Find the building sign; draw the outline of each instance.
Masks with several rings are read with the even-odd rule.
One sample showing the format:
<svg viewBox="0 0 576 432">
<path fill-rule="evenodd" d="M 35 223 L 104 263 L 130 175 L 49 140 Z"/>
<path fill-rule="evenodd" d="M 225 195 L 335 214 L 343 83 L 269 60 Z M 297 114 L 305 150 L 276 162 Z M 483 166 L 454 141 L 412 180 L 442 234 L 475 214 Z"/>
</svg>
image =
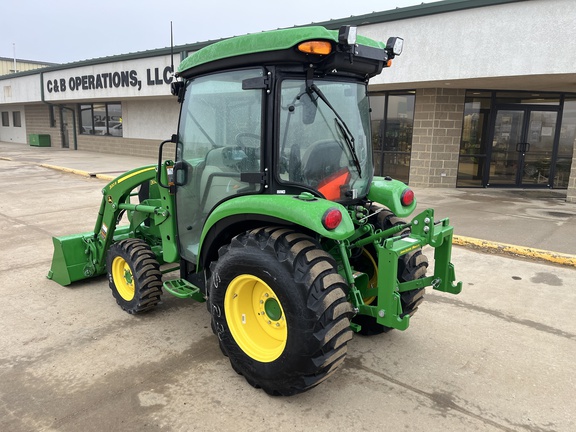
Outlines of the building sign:
<svg viewBox="0 0 576 432">
<path fill-rule="evenodd" d="M 46 73 L 44 79 L 44 92 L 46 101 L 63 101 L 68 99 L 115 98 L 138 96 L 157 96 L 170 94 L 170 85 L 174 78 L 169 56 L 140 59 L 73 68 Z"/>
<path fill-rule="evenodd" d="M 138 91 L 141 91 L 143 83 L 135 69 L 128 71 L 120 71 L 69 77 L 68 80 L 62 78 L 50 80 L 46 83 L 46 89 L 48 93 L 84 90 L 94 90 L 125 87 L 137 87 Z M 166 66 L 161 73 L 158 68 L 146 69 L 146 79 L 144 82 L 146 86 L 169 84 L 173 81 L 172 70 L 171 66 Z"/>
</svg>

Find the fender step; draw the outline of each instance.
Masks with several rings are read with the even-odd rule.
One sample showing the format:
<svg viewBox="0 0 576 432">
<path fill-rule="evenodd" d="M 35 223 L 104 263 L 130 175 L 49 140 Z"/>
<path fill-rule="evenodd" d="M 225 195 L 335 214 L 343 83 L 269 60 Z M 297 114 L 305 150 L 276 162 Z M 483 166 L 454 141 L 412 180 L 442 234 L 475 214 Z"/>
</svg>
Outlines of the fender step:
<svg viewBox="0 0 576 432">
<path fill-rule="evenodd" d="M 184 279 L 174 279 L 163 282 L 163 286 L 165 290 L 176 297 L 184 299 L 185 298 L 191 298 L 197 301 L 201 302 L 205 302 L 205 299 L 201 292 L 200 288 L 199 288 L 188 281 Z"/>
</svg>

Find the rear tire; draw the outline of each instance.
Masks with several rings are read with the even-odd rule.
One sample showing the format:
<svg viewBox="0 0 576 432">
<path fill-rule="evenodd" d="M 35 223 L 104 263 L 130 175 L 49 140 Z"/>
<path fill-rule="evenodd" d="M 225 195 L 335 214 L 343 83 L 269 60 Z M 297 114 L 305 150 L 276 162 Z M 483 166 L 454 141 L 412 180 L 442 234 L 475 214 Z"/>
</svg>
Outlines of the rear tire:
<svg viewBox="0 0 576 432">
<path fill-rule="evenodd" d="M 229 245 L 220 249 L 218 261 L 212 265 L 209 283 L 212 326 L 219 339 L 221 349 L 228 357 L 234 370 L 245 377 L 248 383 L 272 395 L 293 395 L 310 389 L 332 375 L 344 360 L 347 350 L 347 343 L 351 338 L 350 321 L 352 306 L 347 300 L 348 286 L 337 272 L 333 258 L 319 247 L 311 237 L 286 228 L 264 227 L 236 236 Z"/>
<path fill-rule="evenodd" d="M 162 275 L 155 255 L 148 244 L 142 240 L 131 238 L 114 243 L 110 248 L 107 254 L 107 265 L 109 285 L 118 304 L 124 311 L 133 314 L 148 311 L 156 306 L 160 302 L 162 282 Z"/>
<path fill-rule="evenodd" d="M 399 257 L 397 270 L 399 282 L 404 282 L 411 281 L 425 277 L 428 265 L 428 258 L 423 254 L 421 248 Z M 422 301 L 424 300 L 425 288 L 422 288 L 400 293 L 402 312 L 401 317 L 413 315 Z M 358 315 L 354 317 L 353 322 L 361 326 L 360 334 L 367 336 L 377 335 L 392 330 L 391 328 L 377 323 L 375 317 L 364 315 Z M 388 209 L 382 209 L 376 216 L 375 220 L 371 221 L 377 229 L 385 230 L 398 225 L 406 224 Z M 374 212 L 382 207 L 375 204 L 370 208 L 370 212 Z M 375 255 L 373 248 L 369 248 L 369 252 Z M 378 298 L 372 298 L 370 303 L 376 302 Z M 378 258 L 374 256 L 376 263 Z"/>
</svg>

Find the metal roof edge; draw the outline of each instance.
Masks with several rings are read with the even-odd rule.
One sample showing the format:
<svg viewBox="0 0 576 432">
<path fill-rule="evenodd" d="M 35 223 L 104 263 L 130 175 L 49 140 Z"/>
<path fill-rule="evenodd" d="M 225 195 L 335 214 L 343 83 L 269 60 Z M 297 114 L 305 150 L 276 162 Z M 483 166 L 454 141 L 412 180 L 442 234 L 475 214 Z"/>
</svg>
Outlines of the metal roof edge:
<svg viewBox="0 0 576 432">
<path fill-rule="evenodd" d="M 4 80 L 12 78 L 16 78 L 24 76 L 74 68 L 93 65 L 110 63 L 119 61 L 130 60 L 160 56 L 165 55 L 170 55 L 172 51 L 170 47 L 162 48 L 123 54 L 114 55 L 85 60 L 76 61 L 68 63 L 54 64 L 51 66 L 25 71 L 0 76 L 0 80 Z M 173 51 L 176 58 L 181 53 L 199 49 L 223 39 L 221 39 L 182 45 L 174 46 Z"/>
<path fill-rule="evenodd" d="M 25 63 L 37 65 L 44 65 L 49 66 L 54 65 L 58 65 L 59 63 L 30 60 L 23 59 L 19 58 L 14 59 L 13 57 L 1 57 L 0 55 L 0 61 L 7 61 L 12 62 L 15 60 L 21 63 Z"/>
<path fill-rule="evenodd" d="M 334 29 L 338 28 L 342 25 L 355 25 L 359 26 L 364 25 L 381 23 L 432 15 L 457 11 L 526 1 L 529 0 L 444 0 L 431 3 L 424 3 L 417 5 L 361 15 L 346 18 L 332 19 L 328 21 L 314 23 L 312 24 L 325 26 L 330 29 Z"/>
<path fill-rule="evenodd" d="M 285 28 L 293 28 L 306 27 L 312 25 L 320 25 L 332 30 L 338 28 L 342 25 L 363 25 L 374 24 L 451 12 L 510 3 L 522 2 L 527 0 L 444 0 L 385 11 L 317 22 Z M 15 73 L 0 76 L 0 81 L 13 78 L 85 66 L 151 57 L 171 54 L 171 47 L 154 49 L 125 54 L 121 54 L 61 64 Z M 198 50 L 208 45 L 228 38 L 223 38 L 175 46 L 173 49 L 175 56 L 180 54 Z"/>
</svg>

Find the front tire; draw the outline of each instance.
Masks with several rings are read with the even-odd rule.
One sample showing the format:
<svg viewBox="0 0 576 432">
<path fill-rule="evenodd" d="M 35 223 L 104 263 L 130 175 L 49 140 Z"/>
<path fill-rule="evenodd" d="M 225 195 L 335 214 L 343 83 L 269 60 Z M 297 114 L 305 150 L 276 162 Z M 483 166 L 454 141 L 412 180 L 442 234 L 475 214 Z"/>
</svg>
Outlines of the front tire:
<svg viewBox="0 0 576 432">
<path fill-rule="evenodd" d="M 311 237 L 286 228 L 265 227 L 236 236 L 229 245 L 220 249 L 218 261 L 212 265 L 209 286 L 213 329 L 218 337 L 221 349 L 228 356 L 234 370 L 244 376 L 250 384 L 273 395 L 291 395 L 308 390 L 332 375 L 345 358 L 348 342 L 351 338 L 350 322 L 352 307 L 347 300 L 348 286 L 337 272 L 333 258 L 319 247 Z"/>
<path fill-rule="evenodd" d="M 162 292 L 162 275 L 160 271 L 160 267 L 155 255 L 148 244 L 143 240 L 131 238 L 114 243 L 110 248 L 107 254 L 107 266 L 109 285 L 118 305 L 126 312 L 133 314 L 149 311 L 159 303 Z"/>
</svg>

